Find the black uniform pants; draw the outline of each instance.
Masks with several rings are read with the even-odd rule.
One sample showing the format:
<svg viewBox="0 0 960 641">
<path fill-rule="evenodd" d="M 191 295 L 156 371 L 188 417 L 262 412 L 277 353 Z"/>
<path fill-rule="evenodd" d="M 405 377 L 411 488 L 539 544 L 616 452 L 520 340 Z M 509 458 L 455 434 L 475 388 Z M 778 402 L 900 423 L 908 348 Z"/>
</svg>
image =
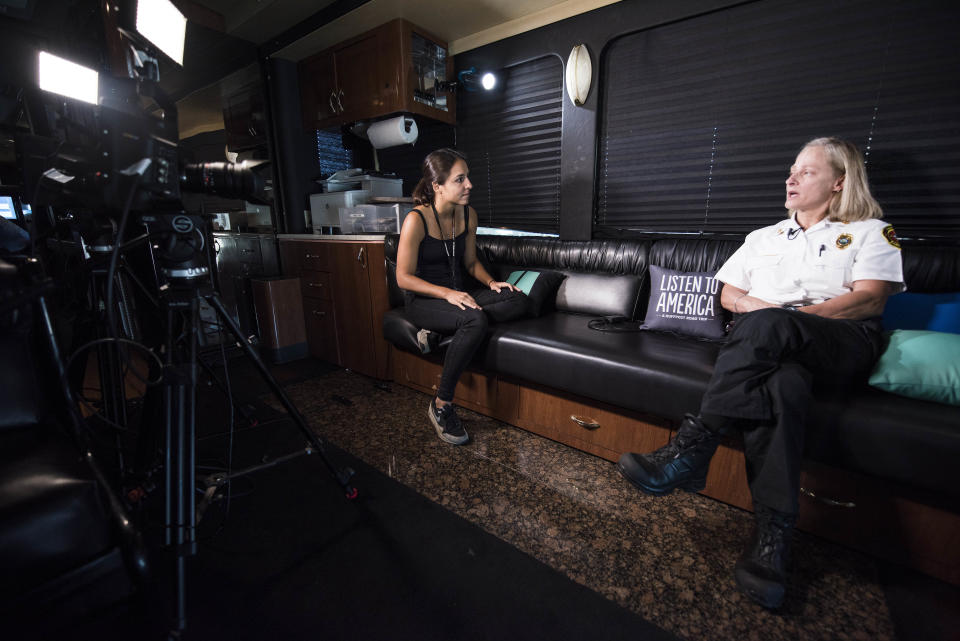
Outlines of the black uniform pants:
<svg viewBox="0 0 960 641">
<path fill-rule="evenodd" d="M 798 514 L 799 484 L 807 409 L 818 387 L 838 387 L 864 384 L 882 350 L 882 328 L 878 319 L 862 321 L 826 319 L 811 314 L 775 308 L 754 311 L 739 317 L 718 357 L 712 378 L 701 404 L 701 414 L 726 417 L 742 428 L 749 486 L 754 502 L 790 515 Z"/>
<path fill-rule="evenodd" d="M 437 397 L 444 401 L 451 401 L 458 381 L 485 336 L 489 322 L 503 322 L 521 317 L 528 311 L 528 300 L 525 294 L 504 288 L 499 293 L 486 287 L 468 292 L 483 310 L 468 308 L 462 310 L 443 299 L 415 296 L 407 299 L 405 309 L 407 315 L 414 324 L 421 328 L 447 335 L 453 334 L 453 339 L 447 348 Z"/>
</svg>

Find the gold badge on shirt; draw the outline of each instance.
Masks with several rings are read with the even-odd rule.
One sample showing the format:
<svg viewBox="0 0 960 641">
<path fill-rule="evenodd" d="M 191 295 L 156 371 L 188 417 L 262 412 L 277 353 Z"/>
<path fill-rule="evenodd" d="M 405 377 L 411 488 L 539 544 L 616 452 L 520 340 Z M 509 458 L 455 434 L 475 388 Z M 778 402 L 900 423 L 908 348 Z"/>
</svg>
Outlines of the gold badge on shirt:
<svg viewBox="0 0 960 641">
<path fill-rule="evenodd" d="M 838 236 L 836 240 L 836 245 L 840 250 L 847 248 L 853 241 L 853 236 L 847 233 L 843 233 Z"/>
<path fill-rule="evenodd" d="M 882 229 L 882 234 L 890 245 L 898 249 L 902 248 L 901 247 L 895 231 L 892 225 L 888 225 Z"/>
</svg>

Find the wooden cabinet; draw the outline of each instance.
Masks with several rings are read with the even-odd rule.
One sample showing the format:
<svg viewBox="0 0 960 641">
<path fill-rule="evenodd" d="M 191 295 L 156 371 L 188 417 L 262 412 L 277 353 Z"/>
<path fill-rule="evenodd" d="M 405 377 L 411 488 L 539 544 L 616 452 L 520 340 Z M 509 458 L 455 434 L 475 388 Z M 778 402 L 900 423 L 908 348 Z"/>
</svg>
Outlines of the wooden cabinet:
<svg viewBox="0 0 960 641">
<path fill-rule="evenodd" d="M 264 96 L 261 83 L 253 83 L 237 90 L 230 94 L 223 97 L 223 107 L 224 125 L 227 142 L 227 148 L 231 151 L 241 151 L 267 145 L 266 128 L 267 124 Z"/>
<path fill-rule="evenodd" d="M 260 66 L 256 64 L 251 64 L 225 77 L 220 83 L 221 102 L 227 146 L 230 151 L 242 151 L 267 146 L 267 116 L 264 86 Z"/>
<path fill-rule="evenodd" d="M 388 346 L 382 335 L 383 315 L 388 308 L 383 243 L 374 241 L 281 240 L 280 247 L 283 275 L 298 276 L 301 281 L 307 337 L 311 355 L 367 375 L 382 379 L 388 378 Z"/>
<path fill-rule="evenodd" d="M 398 112 L 414 113 L 452 124 L 455 120 L 455 100 L 451 92 L 436 92 L 434 85 L 437 78 L 450 79 L 453 72 L 452 58 L 446 56 L 446 43 L 401 19 L 397 19 L 339 44 L 302 61 L 299 66 L 302 109 L 304 128 L 308 130 L 381 117 Z M 425 63 L 426 51 L 436 52 L 430 65 Z"/>
</svg>

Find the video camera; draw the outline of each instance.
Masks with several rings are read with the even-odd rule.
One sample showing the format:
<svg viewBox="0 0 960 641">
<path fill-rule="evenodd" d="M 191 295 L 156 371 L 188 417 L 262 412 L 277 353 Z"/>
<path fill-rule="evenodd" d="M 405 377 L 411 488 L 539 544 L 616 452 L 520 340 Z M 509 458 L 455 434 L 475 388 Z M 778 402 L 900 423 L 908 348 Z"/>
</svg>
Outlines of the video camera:
<svg viewBox="0 0 960 641">
<path fill-rule="evenodd" d="M 264 204 L 273 203 L 268 161 L 222 162 L 191 164 L 180 161 L 177 107 L 159 87 L 159 57 L 182 65 L 186 20 L 169 0 L 127 0 L 106 5 L 107 24 L 115 27 L 128 78 L 102 74 L 44 51 L 37 51 L 38 88 L 24 92 L 31 108 L 31 132 L 16 135 L 16 149 L 23 176 L 23 200 L 30 203 L 35 211 L 42 206 L 68 208 L 82 215 L 87 210 L 115 216 L 127 211 L 182 212 L 181 192 L 207 193 Z"/>
</svg>

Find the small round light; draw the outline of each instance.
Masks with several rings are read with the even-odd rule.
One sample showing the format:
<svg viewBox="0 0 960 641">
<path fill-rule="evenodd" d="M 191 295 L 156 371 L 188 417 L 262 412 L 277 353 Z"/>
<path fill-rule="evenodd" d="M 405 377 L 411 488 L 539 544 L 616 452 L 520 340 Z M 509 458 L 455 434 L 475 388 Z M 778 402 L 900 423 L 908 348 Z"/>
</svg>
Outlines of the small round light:
<svg viewBox="0 0 960 641">
<path fill-rule="evenodd" d="M 492 73 L 488 72 L 483 75 L 482 80 L 482 85 L 485 90 L 490 90 L 494 88 L 496 84 L 496 76 Z"/>
</svg>

